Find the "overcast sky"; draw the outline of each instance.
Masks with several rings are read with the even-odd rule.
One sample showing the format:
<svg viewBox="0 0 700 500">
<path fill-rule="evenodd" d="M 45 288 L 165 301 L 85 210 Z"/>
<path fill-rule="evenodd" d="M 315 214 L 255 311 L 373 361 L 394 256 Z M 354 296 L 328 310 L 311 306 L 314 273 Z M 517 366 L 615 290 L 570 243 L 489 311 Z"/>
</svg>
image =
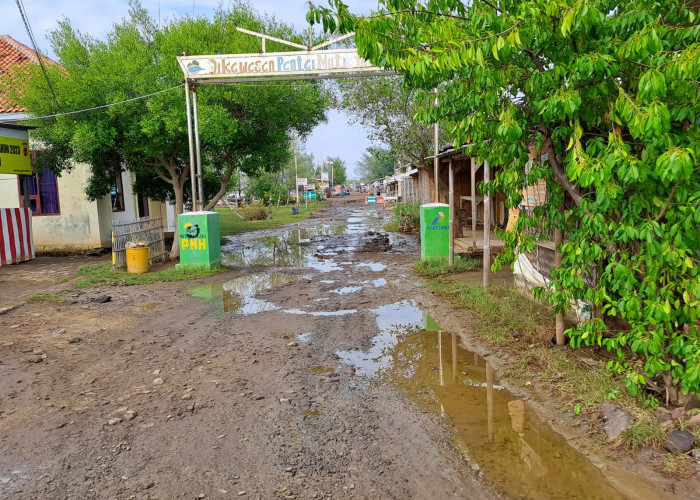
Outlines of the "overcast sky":
<svg viewBox="0 0 700 500">
<path fill-rule="evenodd" d="M 128 14 L 128 0 L 23 0 L 24 7 L 40 50 L 52 57 L 46 33 L 57 26 L 57 22 L 67 17 L 77 30 L 101 39 L 111 29 L 113 24 Z M 349 124 L 347 117 L 342 113 L 330 111 L 328 123 L 319 126 L 308 139 L 306 148 L 318 162 L 328 156 L 339 156 L 347 161 L 351 173 L 355 173 L 355 164 L 370 144 L 363 129 Z M 214 10 L 220 5 L 227 8 L 233 3 L 229 0 L 141 0 L 142 5 L 149 10 L 154 19 L 166 20 L 194 14 L 211 17 Z M 295 29 L 300 30 L 306 27 L 305 15 L 307 10 L 307 2 L 302 0 L 255 0 L 250 2 L 257 11 L 271 15 L 280 21 L 293 25 Z M 0 20 L 0 34 L 8 34 L 20 42 L 31 45 L 15 1 L 3 0 L 6 5 Z M 345 0 L 354 13 L 367 13 L 377 6 L 377 0 Z M 317 4 L 327 5 L 327 0 L 315 0 Z"/>
</svg>

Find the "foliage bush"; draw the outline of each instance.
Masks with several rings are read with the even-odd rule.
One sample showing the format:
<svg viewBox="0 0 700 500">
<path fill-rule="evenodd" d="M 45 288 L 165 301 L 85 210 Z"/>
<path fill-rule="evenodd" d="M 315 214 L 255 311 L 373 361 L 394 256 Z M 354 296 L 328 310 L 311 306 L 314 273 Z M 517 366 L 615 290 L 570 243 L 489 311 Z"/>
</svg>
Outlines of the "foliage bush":
<svg viewBox="0 0 700 500">
<path fill-rule="evenodd" d="M 245 205 L 236 209 L 235 212 L 240 215 L 243 219 L 247 221 L 260 220 L 264 220 L 269 217 L 269 213 L 268 209 L 265 205 L 258 203 L 254 203 Z"/>
<path fill-rule="evenodd" d="M 420 202 L 405 201 L 397 204 L 393 209 L 395 217 L 398 222 L 401 231 L 408 232 L 418 231 L 420 228 Z"/>
<path fill-rule="evenodd" d="M 545 0 L 492 2 L 381 0 L 384 15 L 356 17 L 341 0 L 334 0 L 332 10 L 318 7 L 309 15 L 330 30 L 354 31 L 360 56 L 385 68 L 400 71 L 408 88 L 423 96 L 424 106 L 415 116 L 426 123 L 440 122 L 449 131 L 455 147 L 469 143 L 468 154 L 495 167 L 495 179 L 482 187 L 482 191 L 506 193 L 508 208 L 518 207 L 525 187 L 546 180 L 547 200 L 531 217 L 521 213 L 515 230 L 502 234 L 506 247 L 495 267 L 513 262 L 519 251 L 533 251 L 536 236 L 527 230 L 535 226 L 565 234 L 560 269 L 553 272 L 551 286 L 538 291 L 560 313 L 576 299 L 591 303 L 602 316 L 567 332 L 572 346 L 601 346 L 616 355 L 607 368 L 624 379 L 631 394 L 649 390 L 672 402 L 681 403 L 683 394 L 700 392 L 700 230 L 700 177 L 698 169 L 700 154 L 700 25 L 689 3 L 682 0 L 619 2 L 608 0 Z M 439 89 L 439 106 L 434 105 L 434 88 Z M 541 155 L 531 164 L 531 147 Z"/>
</svg>

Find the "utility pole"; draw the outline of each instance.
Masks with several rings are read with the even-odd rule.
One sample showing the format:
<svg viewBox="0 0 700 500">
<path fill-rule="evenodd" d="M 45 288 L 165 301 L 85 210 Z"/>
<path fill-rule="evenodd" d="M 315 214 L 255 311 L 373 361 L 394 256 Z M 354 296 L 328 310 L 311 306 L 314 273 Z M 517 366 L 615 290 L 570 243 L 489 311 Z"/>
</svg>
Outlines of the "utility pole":
<svg viewBox="0 0 700 500">
<path fill-rule="evenodd" d="M 299 205 L 299 201 L 298 196 L 299 192 L 298 187 L 298 172 L 297 151 L 297 144 L 295 139 L 294 146 L 294 153 L 295 175 L 295 183 L 296 189 L 295 187 L 296 192 L 295 203 L 298 209 Z"/>
</svg>

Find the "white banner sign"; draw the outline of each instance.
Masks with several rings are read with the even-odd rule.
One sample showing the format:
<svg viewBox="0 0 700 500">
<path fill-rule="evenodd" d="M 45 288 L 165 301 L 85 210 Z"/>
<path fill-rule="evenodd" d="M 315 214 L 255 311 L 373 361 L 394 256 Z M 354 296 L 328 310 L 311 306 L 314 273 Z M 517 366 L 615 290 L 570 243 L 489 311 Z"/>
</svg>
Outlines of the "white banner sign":
<svg viewBox="0 0 700 500">
<path fill-rule="evenodd" d="M 306 185 L 307 183 L 307 178 L 297 178 L 297 186 L 302 185 Z"/>
<path fill-rule="evenodd" d="M 193 79 L 252 77 L 306 75 L 320 75 L 338 73 L 348 73 L 374 71 L 381 70 L 359 57 L 356 49 L 334 49 L 332 50 L 303 51 L 272 53 L 216 55 L 182 56 L 177 57 L 179 63 L 186 76 Z"/>
</svg>

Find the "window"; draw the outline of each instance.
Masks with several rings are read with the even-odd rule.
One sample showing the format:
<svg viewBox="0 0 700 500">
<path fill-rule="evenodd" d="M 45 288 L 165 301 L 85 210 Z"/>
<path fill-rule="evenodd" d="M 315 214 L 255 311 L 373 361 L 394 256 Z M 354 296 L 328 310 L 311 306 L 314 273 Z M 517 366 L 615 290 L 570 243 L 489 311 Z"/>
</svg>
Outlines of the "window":
<svg viewBox="0 0 700 500">
<path fill-rule="evenodd" d="M 120 212 L 125 211 L 124 197 L 123 188 L 122 178 L 122 174 L 121 170 L 113 173 L 113 180 L 110 192 L 111 192 L 112 212 Z"/>
<path fill-rule="evenodd" d="M 138 194 L 137 198 L 138 212 L 138 218 L 148 217 L 150 215 L 148 198 L 142 194 Z"/>
<path fill-rule="evenodd" d="M 60 215 L 60 208 L 57 181 L 57 177 L 48 167 L 44 166 L 40 173 L 32 175 L 22 175 L 18 176 L 19 193 L 20 206 L 25 207 L 25 194 L 27 194 L 29 199 L 29 207 L 31 208 L 33 215 Z"/>
</svg>

